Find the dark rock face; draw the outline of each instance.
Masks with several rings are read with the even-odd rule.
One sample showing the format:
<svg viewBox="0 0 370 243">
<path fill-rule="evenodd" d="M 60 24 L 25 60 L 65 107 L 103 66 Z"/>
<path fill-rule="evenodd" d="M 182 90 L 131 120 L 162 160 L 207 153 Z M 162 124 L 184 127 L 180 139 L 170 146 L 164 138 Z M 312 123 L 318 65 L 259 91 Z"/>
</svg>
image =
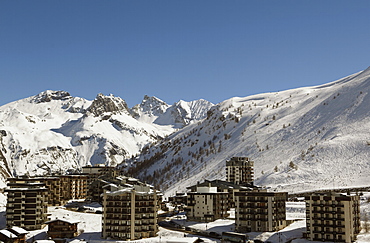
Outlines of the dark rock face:
<svg viewBox="0 0 370 243">
<path fill-rule="evenodd" d="M 31 102 L 36 103 L 44 103 L 49 102 L 53 100 L 65 100 L 71 98 L 70 94 L 68 92 L 64 91 L 53 91 L 47 90 L 49 91 L 45 91 L 37 95 L 33 98 Z"/>
<path fill-rule="evenodd" d="M 113 95 L 107 96 L 102 95 L 104 94 L 98 94 L 97 96 L 91 105 L 87 110 L 87 111 L 91 113 L 95 116 L 100 116 L 104 114 L 105 113 L 114 113 L 112 114 L 119 113 L 123 113 L 130 114 L 129 109 L 125 101 L 122 99 L 118 97 L 114 97 Z"/>
</svg>

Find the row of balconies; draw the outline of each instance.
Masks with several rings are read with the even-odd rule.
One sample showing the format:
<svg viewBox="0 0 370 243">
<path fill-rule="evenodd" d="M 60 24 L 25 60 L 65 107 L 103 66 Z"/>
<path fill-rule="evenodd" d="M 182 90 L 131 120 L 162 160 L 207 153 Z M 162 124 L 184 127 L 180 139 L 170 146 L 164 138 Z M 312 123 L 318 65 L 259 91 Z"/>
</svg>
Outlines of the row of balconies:
<svg viewBox="0 0 370 243">
<path fill-rule="evenodd" d="M 342 222 L 340 221 L 339 220 L 337 224 L 331 223 L 313 223 L 312 226 L 317 227 L 323 227 L 338 228 L 343 228 L 346 226 L 340 223 Z M 306 225 L 309 226 L 309 224 Z"/>
<path fill-rule="evenodd" d="M 332 234 L 343 235 L 346 233 L 342 231 L 341 232 L 337 231 L 326 231 L 318 230 L 314 231 L 316 230 L 311 231 L 315 234 Z M 308 230 L 307 232 L 309 232 Z M 322 237 L 321 239 L 323 239 Z"/>
<path fill-rule="evenodd" d="M 314 203 L 310 204 L 314 207 L 316 206 L 319 207 L 344 207 L 344 204 L 340 203 L 331 203 L 329 202 L 324 204 L 322 203 Z M 309 205 L 308 203 L 307 205 Z"/>
</svg>

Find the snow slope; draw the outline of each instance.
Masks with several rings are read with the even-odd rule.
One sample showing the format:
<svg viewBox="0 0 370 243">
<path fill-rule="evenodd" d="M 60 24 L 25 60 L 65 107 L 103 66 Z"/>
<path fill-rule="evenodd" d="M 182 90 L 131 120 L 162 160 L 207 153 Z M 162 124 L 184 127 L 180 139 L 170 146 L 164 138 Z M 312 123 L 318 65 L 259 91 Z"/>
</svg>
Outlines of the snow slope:
<svg viewBox="0 0 370 243">
<path fill-rule="evenodd" d="M 225 179 L 225 161 L 234 156 L 248 156 L 255 162 L 255 184 L 272 188 L 281 191 L 303 191 L 321 188 L 346 187 L 368 185 L 370 181 L 370 164 L 368 159 L 370 154 L 370 68 L 363 71 L 324 85 L 294 89 L 280 92 L 255 95 L 247 97 L 236 97 L 222 102 L 208 111 L 207 118 L 197 124 L 192 124 L 173 134 L 163 141 L 152 146 L 147 146 L 139 156 L 129 162 L 137 166 L 127 169 L 130 173 L 165 190 L 167 196 L 172 195 L 177 191 L 185 191 L 186 187 L 204 179 Z"/>
</svg>

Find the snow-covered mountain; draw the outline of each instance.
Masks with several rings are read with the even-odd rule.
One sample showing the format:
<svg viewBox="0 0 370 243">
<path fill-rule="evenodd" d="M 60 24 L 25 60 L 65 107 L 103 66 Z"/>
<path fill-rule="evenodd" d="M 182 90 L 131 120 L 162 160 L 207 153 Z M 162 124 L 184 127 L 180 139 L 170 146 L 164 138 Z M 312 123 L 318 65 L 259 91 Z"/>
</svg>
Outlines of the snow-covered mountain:
<svg viewBox="0 0 370 243">
<path fill-rule="evenodd" d="M 255 162 L 255 184 L 270 187 L 277 190 L 298 191 L 326 188 L 370 185 L 370 68 L 363 71 L 324 85 L 256 95 L 240 98 L 236 97 L 220 103 L 209 110 L 205 119 L 187 126 L 154 145 L 146 146 L 138 157 L 126 162 L 135 166 L 128 167 L 128 173 L 161 187 L 165 190 L 167 196 L 183 190 L 188 186 L 204 179 L 225 179 L 225 161 L 234 156 L 248 156 Z"/>
<path fill-rule="evenodd" d="M 181 128 L 194 122 L 201 120 L 206 117 L 207 112 L 214 104 L 203 99 L 187 102 L 181 100 L 171 106 L 167 104 L 163 101 L 155 97 L 151 97 L 145 96 L 141 104 L 137 105 L 132 108 L 133 116 L 141 121 L 152 122 L 159 125 L 171 125 L 176 127 Z"/>
<path fill-rule="evenodd" d="M 11 176 L 26 174 L 37 175 L 44 175 L 54 173 L 65 173 L 69 170 L 79 170 L 83 165 L 103 163 L 109 165 L 116 165 L 139 152 L 147 143 L 156 143 L 179 128 L 179 121 L 184 121 L 181 127 L 195 121 L 202 119 L 212 104 L 203 100 L 188 102 L 182 102 L 186 110 L 182 113 L 171 113 L 173 117 L 165 113 L 170 109 L 177 109 L 177 105 L 170 106 L 156 98 L 146 96 L 141 104 L 130 109 L 123 99 L 111 95 L 107 96 L 100 94 L 92 101 L 72 96 L 66 91 L 53 91 L 49 90 L 28 98 L 13 102 L 0 107 L 0 181 L 4 182 L 4 178 Z M 168 117 L 168 122 L 155 122 L 164 115 Z M 200 104 L 207 103 L 202 107 L 193 104 Z"/>
</svg>

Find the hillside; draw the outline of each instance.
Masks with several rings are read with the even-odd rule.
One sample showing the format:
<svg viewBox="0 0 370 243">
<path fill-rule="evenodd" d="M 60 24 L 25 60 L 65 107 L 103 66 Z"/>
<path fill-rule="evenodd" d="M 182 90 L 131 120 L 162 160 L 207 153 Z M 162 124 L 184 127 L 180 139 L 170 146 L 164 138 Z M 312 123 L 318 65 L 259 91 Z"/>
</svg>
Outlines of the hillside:
<svg viewBox="0 0 370 243">
<path fill-rule="evenodd" d="M 182 102 L 169 105 L 155 97 L 149 97 L 145 96 L 143 102 L 130 110 L 123 99 L 111 95 L 107 96 L 100 94 L 92 101 L 77 97 L 73 97 L 66 91 L 53 91 L 49 90 L 28 98 L 13 102 L 0 107 L 0 187 L 4 185 L 5 178 L 12 176 L 27 174 L 34 175 L 47 175 L 77 171 L 83 166 L 93 164 L 104 164 L 114 166 L 135 155 L 148 143 L 159 141 L 176 130 L 205 117 L 206 112 L 213 104 L 203 100 L 188 102 Z M 163 117 L 169 118 L 167 122 L 155 122 L 162 119 Z"/>
<path fill-rule="evenodd" d="M 166 197 L 178 191 L 184 191 L 187 186 L 205 179 L 225 179 L 225 161 L 234 156 L 248 156 L 255 162 L 255 184 L 283 191 L 302 191 L 323 188 L 369 185 L 370 163 L 368 159 L 370 154 L 370 68 L 364 71 L 324 85 L 256 95 L 242 98 L 235 97 L 220 103 L 208 111 L 206 119 L 188 126 L 161 141 L 145 147 L 140 156 L 126 162 L 128 173 L 161 187 L 166 191 Z"/>
</svg>

